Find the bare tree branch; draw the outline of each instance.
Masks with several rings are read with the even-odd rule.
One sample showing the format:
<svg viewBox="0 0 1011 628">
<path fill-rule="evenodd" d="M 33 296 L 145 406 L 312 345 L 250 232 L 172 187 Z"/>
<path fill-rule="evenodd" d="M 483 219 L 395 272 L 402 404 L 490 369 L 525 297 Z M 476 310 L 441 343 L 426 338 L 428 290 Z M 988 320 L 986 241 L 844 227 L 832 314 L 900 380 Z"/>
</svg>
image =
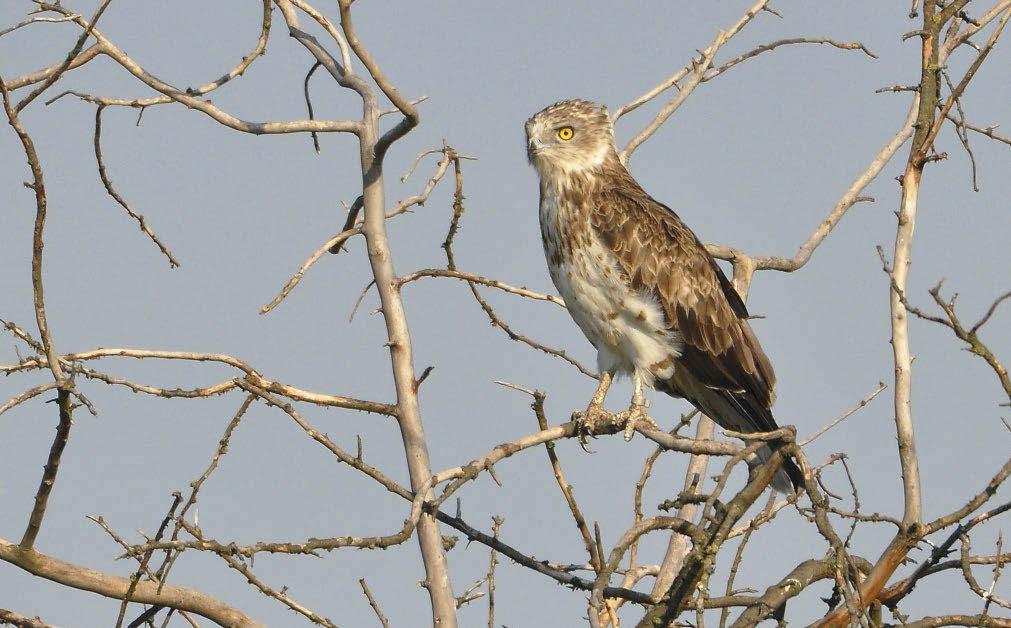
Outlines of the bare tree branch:
<svg viewBox="0 0 1011 628">
<path fill-rule="evenodd" d="M 12 398 L 0 406 L 0 414 L 1 414 L 33 398 L 58 387 L 58 383 L 50 382 L 32 388 Z"/>
<path fill-rule="evenodd" d="M 834 563 L 830 560 L 809 560 L 799 565 L 778 583 L 768 588 L 755 605 L 751 606 L 741 614 L 733 624 L 731 628 L 742 628 L 755 625 L 767 618 L 784 605 L 787 600 L 797 595 L 808 586 L 818 581 L 831 578 L 834 570 Z"/>
<path fill-rule="evenodd" d="M 678 86 L 680 92 L 683 88 L 677 83 L 698 67 L 697 63 L 694 58 L 691 63 L 643 94 L 617 109 L 612 115 L 612 119 L 616 121 L 624 115 L 638 108 L 673 86 Z M 703 59 L 708 55 L 711 59 L 722 45 L 739 32 L 760 12 L 766 8 L 769 3 L 768 0 L 759 0 L 732 26 L 726 31 L 721 31 L 715 40 L 702 54 Z M 677 107 L 673 108 L 660 122 L 660 124 L 672 114 Z M 625 151 L 631 152 L 626 145 Z M 648 134 L 639 143 L 647 138 Z M 659 116 L 653 120 L 659 120 Z M 627 157 L 621 161 L 627 161 Z M 672 106 L 669 102 L 667 107 Z"/>
<path fill-rule="evenodd" d="M 813 433 L 804 440 L 799 443 L 801 447 L 805 446 L 831 429 L 864 407 L 887 387 L 884 382 L 879 382 L 879 386 L 859 401 L 856 405 L 820 428 Z"/>
<path fill-rule="evenodd" d="M 277 600 L 293 611 L 303 616 L 313 623 L 328 628 L 338 628 L 329 618 L 319 615 L 307 607 L 291 598 L 287 593 L 287 586 L 280 590 L 276 590 L 266 584 L 253 573 L 251 567 L 226 551 L 215 552 L 227 565 L 239 573 L 254 587 L 266 596 Z M 180 522 L 187 532 L 196 537 L 199 541 L 203 541 L 201 531 L 197 528 L 180 519 Z"/>
<path fill-rule="evenodd" d="M 919 101 L 917 97 L 911 104 L 909 112 L 899 131 L 881 148 L 864 171 L 857 177 L 825 218 L 800 247 L 792 258 L 772 257 L 753 257 L 755 270 L 774 270 L 784 272 L 793 272 L 805 266 L 815 251 L 855 203 L 862 200 L 861 193 L 877 176 L 898 150 L 911 136 L 917 119 L 918 105 Z M 725 246 L 710 244 L 706 246 L 711 254 L 720 259 L 732 261 L 744 255 L 741 251 Z"/>
<path fill-rule="evenodd" d="M 38 616 L 31 618 L 9 610 L 4 609 L 0 609 L 0 625 L 10 625 L 19 628 L 57 628 L 46 623 Z"/>
<path fill-rule="evenodd" d="M 359 583 L 370 605 L 375 613 L 383 628 L 389 628 L 389 621 L 383 613 L 378 603 L 373 596 L 364 578 L 360 578 Z"/>
<path fill-rule="evenodd" d="M 72 61 L 69 66 L 64 67 L 63 62 L 56 63 L 35 72 L 9 79 L 6 86 L 12 91 L 44 81 L 57 73 L 63 74 L 84 65 L 103 52 L 103 48 L 98 44 L 93 44 L 79 53 Z M 80 15 L 72 13 L 64 17 L 67 21 L 71 21 Z"/>
<path fill-rule="evenodd" d="M 439 277 L 454 278 L 495 288 L 513 294 L 536 300 L 549 302 L 564 308 L 565 304 L 561 298 L 553 295 L 538 293 L 522 287 L 516 287 L 497 280 L 470 273 L 455 270 L 439 269 L 423 269 L 403 276 L 399 281 L 401 286 L 426 277 Z"/>
<path fill-rule="evenodd" d="M 944 626 L 962 626 L 1004 628 L 1011 628 L 1011 619 L 985 616 L 981 615 L 947 615 L 943 616 L 928 617 L 915 621 L 903 623 L 904 628 L 934 628 Z"/>
<path fill-rule="evenodd" d="M 108 193 L 127 213 L 130 217 L 137 221 L 140 228 L 155 244 L 168 259 L 171 268 L 180 267 L 179 263 L 168 248 L 157 236 L 148 225 L 144 217 L 136 213 L 114 188 L 107 174 L 101 148 L 101 116 L 105 105 L 99 105 L 96 110 L 94 138 L 94 149 L 100 178 Z"/>
<path fill-rule="evenodd" d="M 131 583 L 130 579 L 111 575 L 63 561 L 31 549 L 22 549 L 6 540 L 0 539 L 0 558 L 36 576 L 77 589 L 88 591 L 110 598 L 120 600 L 125 597 Z M 253 628 L 261 625 L 239 611 L 214 598 L 195 590 L 147 581 L 140 581 L 131 597 L 135 602 L 159 605 L 189 611 L 209 619 L 222 626 L 240 628 Z"/>
<path fill-rule="evenodd" d="M 307 132 L 340 132 L 356 134 L 360 132 L 360 122 L 348 120 L 306 120 L 255 122 L 240 119 L 214 105 L 208 100 L 192 95 L 186 90 L 181 90 L 159 79 L 146 71 L 136 62 L 80 17 L 73 21 L 95 37 L 102 49 L 102 53 L 115 61 L 131 74 L 149 87 L 174 101 L 205 114 L 217 122 L 232 129 L 256 135 Z M 95 104 L 141 107 L 145 106 L 139 100 L 98 97 L 74 91 L 69 91 L 65 93 Z M 68 15 L 72 14 L 59 5 L 45 3 L 40 5 L 46 9 Z"/>
<path fill-rule="evenodd" d="M 36 378 L 50 372 L 52 381 L 25 383 L 0 409 L 0 414 L 56 389 L 60 421 L 20 545 L 0 540 L 0 559 L 69 587 L 93 591 L 120 601 L 117 626 L 126 624 L 129 604 L 151 604 L 130 625 L 152 624 L 163 608 L 162 628 L 180 614 L 194 626 L 196 613 L 225 626 L 256 626 L 253 619 L 210 596 L 167 584 L 168 576 L 183 553 L 211 553 L 241 575 L 251 587 L 319 626 L 335 623 L 253 572 L 255 556 L 318 556 L 342 548 L 387 548 L 418 538 L 433 626 L 456 627 L 458 608 L 487 594 L 489 628 L 496 623 L 496 571 L 500 556 L 588 596 L 590 625 L 618 627 L 618 612 L 628 601 L 642 606 L 642 626 L 706 624 L 707 609 L 719 609 L 722 628 L 737 608 L 736 625 L 752 625 L 769 618 L 786 623 L 786 602 L 827 579 L 832 585 L 828 613 L 818 626 L 880 626 L 883 606 L 908 625 L 1007 625 L 1008 619 L 990 617 L 990 608 L 1011 603 L 996 592 L 1007 557 L 1001 535 L 991 555 L 972 555 L 973 528 L 1011 511 L 1011 503 L 990 504 L 1011 475 L 1011 459 L 958 508 L 924 524 L 910 398 L 912 354 L 908 336 L 908 313 L 947 327 L 969 350 L 987 360 L 1011 399 L 1011 387 L 1005 367 L 978 336 L 1011 293 L 998 295 L 975 324 L 961 323 L 953 299 L 942 298 L 939 285 L 930 293 L 941 312 L 927 313 L 908 302 L 907 277 L 920 182 L 925 165 L 943 158 L 932 148 L 942 126 L 950 120 L 975 169 L 969 132 L 1010 144 L 995 128 L 969 125 L 961 99 L 1011 18 L 1011 0 L 997 0 L 977 18 L 967 15 L 968 0 L 922 0 L 923 27 L 903 39 L 921 38 L 921 83 L 889 90 L 915 92 L 906 120 L 851 184 L 791 257 L 755 256 L 733 247 L 709 245 L 711 253 L 732 263 L 735 289 L 745 297 L 756 270 L 792 272 L 803 267 L 855 203 L 875 200 L 861 195 L 905 142 L 913 137 L 905 172 L 893 260 L 886 260 L 896 375 L 895 417 L 903 479 L 903 516 L 865 512 L 845 452 L 835 453 L 815 466 L 800 448 L 856 412 L 884 390 L 884 383 L 800 445 L 792 428 L 754 434 L 724 433 L 745 443 L 714 441 L 713 423 L 703 417 L 693 439 L 679 435 L 686 418 L 670 432 L 627 424 L 627 414 L 609 414 L 596 435 L 604 437 L 632 428 L 657 443 L 635 485 L 631 526 L 609 547 L 597 516 L 578 503 L 555 450 L 555 441 L 582 436 L 577 422 L 548 423 L 544 392 L 508 385 L 531 395 L 538 428 L 433 473 L 418 392 L 432 366 L 417 374 L 402 287 L 428 277 L 465 281 L 487 318 L 513 339 L 563 359 L 591 377 L 596 375 L 564 352 L 515 332 L 484 298 L 482 286 L 565 308 L 561 298 L 458 269 L 453 249 L 465 213 L 461 155 L 448 145 L 420 152 L 400 181 L 404 182 L 427 155 L 442 155 L 422 190 L 390 207 L 385 204 L 385 160 L 389 147 L 419 124 L 418 100 L 403 97 L 356 32 L 350 0 L 338 0 L 339 23 L 305 0 L 264 0 L 254 49 L 220 77 L 197 88 L 180 88 L 153 75 L 94 27 L 111 0 L 101 0 L 91 20 L 55 2 L 32 0 L 38 10 L 0 35 L 43 22 L 72 24 L 77 41 L 61 62 L 0 83 L 5 113 L 28 159 L 36 204 L 31 279 L 38 334 L 0 320 L 27 356 L 0 366 L 0 373 Z M 262 313 L 283 301 L 327 250 L 338 253 L 348 239 L 362 234 L 374 284 L 386 329 L 394 403 L 316 392 L 269 379 L 243 360 L 225 354 L 111 347 L 65 354 L 57 350 L 46 317 L 42 266 L 47 197 L 41 161 L 18 113 L 97 56 L 106 56 L 154 92 L 143 98 L 106 97 L 93 90 L 64 90 L 46 103 L 71 95 L 96 105 L 94 148 L 100 182 L 175 266 L 176 258 L 112 185 L 101 150 L 102 115 L 107 106 L 145 107 L 177 103 L 205 114 L 225 127 L 251 134 L 310 132 L 318 152 L 320 132 L 352 133 L 358 144 L 362 190 L 334 192 L 336 198 L 353 198 L 342 229 L 308 257 Z M 186 498 L 177 492 L 156 533 L 127 541 L 100 517 L 93 518 L 132 559 L 131 578 L 116 578 L 34 552 L 77 406 L 97 410 L 76 384 L 103 384 L 166 399 L 204 399 L 237 392 L 243 399 Z M 245 412 L 258 400 L 279 410 L 339 462 L 410 503 L 408 514 L 381 534 L 252 539 L 240 545 L 227 529 L 206 532 L 199 527 L 196 507 L 202 488 L 217 469 Z M 494 516 L 490 532 L 476 529 L 461 516 L 460 498 L 485 471 L 497 483 L 496 463 L 542 445 L 585 552 L 583 559 L 560 556 L 539 557 L 500 539 L 502 519 Z M 275 5 L 289 36 L 312 60 L 302 87 L 309 119 L 254 122 L 237 118 L 207 96 L 242 75 L 265 53 Z M 863 44 L 812 36 L 776 40 L 720 62 L 720 50 L 762 12 L 773 13 L 767 0 L 752 0 L 750 9 L 685 67 L 613 113 L 614 121 L 674 88 L 678 89 L 621 151 L 623 161 L 661 128 L 698 86 L 766 52 L 793 45 L 826 45 L 874 56 Z M 446 266 L 397 274 L 386 221 L 424 204 L 453 165 L 452 215 L 445 239 Z M 825 556 L 798 556 L 781 582 L 759 581 L 765 592 L 734 588 L 749 542 L 784 509 L 793 506 L 799 515 L 790 524 L 813 526 L 829 548 Z M 397 421 L 410 483 L 394 481 L 395 474 L 366 462 L 361 437 L 354 452 L 315 427 L 308 413 L 334 407 L 389 416 Z M 911 622 L 896 607 L 924 578 L 958 569 L 969 592 L 983 600 L 980 615 L 944 615 Z M 214 364 L 230 371 L 200 385 L 148 382 L 112 374 L 103 362 L 113 357 Z M 644 516 L 643 496 L 657 460 L 667 450 L 691 453 L 682 491 L 658 505 L 678 516 Z M 446 553 L 458 540 L 441 534 L 442 524 L 491 549 L 488 567 L 461 595 L 454 595 Z M 342 86 L 361 101 L 361 111 L 348 119 L 318 120 L 308 89 L 312 77 Z M 770 493 L 765 509 L 753 508 L 787 456 L 803 469 L 806 490 L 780 500 Z M 898 531 L 873 564 L 855 553 L 858 526 L 892 524 Z M 941 100 L 938 89 L 950 56 L 963 45 L 977 51 L 961 80 L 948 82 L 948 97 Z M 643 556 L 646 535 L 661 530 L 670 537 L 665 558 Z M 933 549 L 906 578 L 892 578 L 921 542 Z M 359 583 L 380 624 L 390 624 L 363 578 Z M 705 478 L 710 455 L 726 458 L 709 483 Z M 765 445 L 774 451 L 769 464 L 755 464 L 754 455 Z M 721 554 L 732 557 L 728 576 L 714 569 Z M 744 461 L 751 470 L 743 487 L 735 481 Z M 456 516 L 440 508 L 456 494 Z M 24 87 L 30 92 L 15 106 L 11 94 Z M 981 579 L 982 565 L 994 567 L 989 583 Z M 983 46 L 970 39 L 990 28 Z M 743 535 L 735 553 L 726 540 Z M 0 610 L 18 621 L 35 621 Z"/>
<path fill-rule="evenodd" d="M 75 43 L 74 47 L 68 53 L 62 64 L 53 72 L 44 79 L 41 84 L 18 102 L 15 111 L 19 113 L 41 94 L 54 84 L 69 67 L 81 52 L 87 40 L 94 32 L 94 25 L 106 10 L 112 0 L 101 0 L 90 21 L 85 25 L 80 15 L 73 14 L 68 11 L 61 11 L 64 16 L 83 26 L 84 30 Z M 47 10 L 46 5 L 40 3 L 40 9 Z"/>
<path fill-rule="evenodd" d="M 935 302 L 945 314 L 945 318 L 934 316 L 910 305 L 905 297 L 904 292 L 900 292 L 899 297 L 905 308 L 919 318 L 942 325 L 951 329 L 957 338 L 968 344 L 969 351 L 983 358 L 996 374 L 1005 392 L 1011 402 L 1011 379 L 1005 366 L 979 338 L 976 332 L 988 322 L 999 305 L 1011 296 L 1011 291 L 997 297 L 979 321 L 966 330 L 955 310 L 954 297 L 948 300 L 944 299 L 940 293 L 942 282 L 938 282 L 929 292 Z"/>
<path fill-rule="evenodd" d="M 860 586 L 861 605 L 876 598 L 888 579 L 925 532 L 922 522 L 921 489 L 915 444 L 910 396 L 912 358 L 909 346 L 905 292 L 921 177 L 936 135 L 947 114 L 995 43 L 1003 26 L 1011 15 L 1011 7 L 1003 12 L 986 46 L 979 54 L 937 115 L 940 69 L 946 57 L 958 44 L 960 35 L 953 35 L 941 42 L 940 33 L 950 17 L 966 3 L 957 1 L 940 10 L 934 0 L 925 0 L 922 34 L 922 64 L 916 130 L 902 181 L 902 199 L 899 212 L 893 259 L 889 268 L 892 339 L 895 367 L 895 418 L 902 474 L 904 502 L 903 525 Z M 837 609 L 818 623 L 818 627 L 841 626 L 846 621 L 847 609 Z"/>
<path fill-rule="evenodd" d="M 783 46 L 802 44 L 810 44 L 827 45 L 844 50 L 858 50 L 874 59 L 878 59 L 877 55 L 873 53 L 860 42 L 840 42 L 826 37 L 797 37 L 777 40 L 755 48 L 724 63 L 708 72 L 703 80 L 707 81 L 712 79 L 735 66 L 763 53 L 771 51 Z"/>
<path fill-rule="evenodd" d="M 261 308 L 260 313 L 266 314 L 280 304 L 300 282 L 309 268 L 321 258 L 325 252 L 338 253 L 341 249 L 343 243 L 352 237 L 362 233 L 362 227 L 357 218 L 361 205 L 361 201 L 356 199 L 343 230 L 320 247 L 306 260 L 273 300 Z M 414 205 L 424 205 L 435 187 L 445 174 L 448 168 L 451 158 L 448 153 L 451 149 L 447 147 L 440 151 L 446 153 L 443 159 L 439 163 L 435 172 L 430 178 L 421 192 L 399 202 L 395 208 L 386 213 L 386 217 L 391 218 L 406 212 Z M 401 285 L 411 280 L 400 279 Z"/>
</svg>

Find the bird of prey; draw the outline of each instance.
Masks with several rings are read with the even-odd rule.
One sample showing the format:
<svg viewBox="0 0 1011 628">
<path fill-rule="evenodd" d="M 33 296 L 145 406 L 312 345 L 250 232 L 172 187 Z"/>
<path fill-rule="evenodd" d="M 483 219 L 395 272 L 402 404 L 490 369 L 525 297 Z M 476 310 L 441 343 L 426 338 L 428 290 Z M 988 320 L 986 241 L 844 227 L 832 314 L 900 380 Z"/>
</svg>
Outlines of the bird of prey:
<svg viewBox="0 0 1011 628">
<path fill-rule="evenodd" d="M 595 424 L 611 416 L 602 406 L 613 376 L 630 374 L 635 388 L 629 409 L 624 412 L 627 438 L 637 421 L 649 421 L 643 391 L 645 385 L 678 398 L 684 398 L 724 428 L 744 433 L 772 431 L 779 428 L 770 409 L 774 399 L 775 373 L 749 324 L 746 305 L 697 237 L 672 210 L 649 196 L 621 163 L 615 147 L 612 122 L 605 108 L 583 100 L 568 100 L 544 108 L 525 123 L 528 157 L 540 177 L 540 227 L 550 275 L 576 324 L 596 349 L 600 384 L 586 411 L 576 415 L 592 433 Z M 803 473 L 789 458 L 773 481 L 773 487 L 784 492 L 803 483 Z M 771 453 L 767 446 L 757 456 L 766 460 Z"/>
</svg>

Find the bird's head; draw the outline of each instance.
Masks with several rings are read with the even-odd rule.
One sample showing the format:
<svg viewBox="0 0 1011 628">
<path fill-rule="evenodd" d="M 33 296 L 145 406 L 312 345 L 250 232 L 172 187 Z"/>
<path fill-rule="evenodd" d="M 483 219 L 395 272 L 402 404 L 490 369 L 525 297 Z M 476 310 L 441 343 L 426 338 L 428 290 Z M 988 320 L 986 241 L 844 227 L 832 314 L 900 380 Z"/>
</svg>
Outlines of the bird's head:
<svg viewBox="0 0 1011 628">
<path fill-rule="evenodd" d="M 606 108 L 584 100 L 570 100 L 556 103 L 535 114 L 526 122 L 527 154 L 530 162 L 542 177 L 566 175 L 599 167 L 610 157 L 616 157 L 612 124 Z"/>
</svg>

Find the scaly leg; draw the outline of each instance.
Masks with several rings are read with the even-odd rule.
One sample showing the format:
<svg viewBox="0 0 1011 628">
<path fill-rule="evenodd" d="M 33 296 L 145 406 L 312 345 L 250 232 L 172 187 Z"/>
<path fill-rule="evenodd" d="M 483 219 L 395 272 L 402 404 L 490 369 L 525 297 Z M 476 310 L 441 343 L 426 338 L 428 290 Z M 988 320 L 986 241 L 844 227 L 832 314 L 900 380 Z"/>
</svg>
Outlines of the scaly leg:
<svg viewBox="0 0 1011 628">
<path fill-rule="evenodd" d="M 611 422 L 613 415 L 604 408 L 604 400 L 613 379 L 613 374 L 605 370 L 600 376 L 600 383 L 586 410 L 582 412 L 573 412 L 572 420 L 581 423 L 583 435 L 593 435 L 596 429 Z M 581 440 L 585 443 L 585 438 L 581 436 Z"/>
<path fill-rule="evenodd" d="M 659 427 L 655 422 L 648 414 L 646 410 L 649 405 L 648 401 L 643 397 L 643 381 L 637 376 L 633 375 L 634 381 L 634 392 L 628 409 L 618 415 L 625 420 L 624 437 L 626 441 L 630 441 L 638 423 L 644 423 L 659 431 Z"/>
</svg>

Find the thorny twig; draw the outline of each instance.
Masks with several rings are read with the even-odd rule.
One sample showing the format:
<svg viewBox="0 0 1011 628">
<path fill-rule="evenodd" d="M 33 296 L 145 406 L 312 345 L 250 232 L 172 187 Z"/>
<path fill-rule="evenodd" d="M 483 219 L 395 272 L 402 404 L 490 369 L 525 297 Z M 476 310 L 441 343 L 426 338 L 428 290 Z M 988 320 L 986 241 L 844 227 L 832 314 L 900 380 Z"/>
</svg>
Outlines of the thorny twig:
<svg viewBox="0 0 1011 628">
<path fill-rule="evenodd" d="M 381 608 L 369 588 L 364 578 L 359 578 L 359 583 L 365 596 L 383 628 L 389 628 L 389 620 L 384 614 Z"/>
<path fill-rule="evenodd" d="M 488 628 L 494 628 L 495 620 L 495 571 L 499 561 L 494 547 L 490 550 L 489 568 L 486 578 L 488 598 Z M 497 516 L 493 518 L 492 535 L 494 539 L 498 539 L 501 527 L 504 522 L 504 518 Z"/>
<path fill-rule="evenodd" d="M 156 245 L 169 261 L 171 268 L 180 267 L 179 263 L 164 243 L 160 240 L 147 223 L 143 215 L 137 214 L 114 188 L 112 182 L 108 176 L 103 158 L 101 146 L 102 113 L 106 105 L 100 105 L 96 108 L 94 138 L 94 148 L 99 176 L 108 194 L 138 223 L 139 227 Z"/>
<path fill-rule="evenodd" d="M 277 590 L 267 585 L 254 574 L 250 566 L 235 556 L 224 551 L 216 553 L 227 565 L 242 575 L 246 581 L 266 596 L 277 600 L 295 612 L 303 616 L 315 624 L 331 628 L 337 628 L 336 624 L 326 617 L 319 615 L 310 609 L 291 598 L 287 593 L 287 587 Z M 191 535 L 199 541 L 203 541 L 203 537 L 199 528 L 181 520 L 182 527 Z"/>
<path fill-rule="evenodd" d="M 128 591 L 121 604 L 119 614 L 117 618 L 116 628 L 120 628 L 125 618 L 127 607 L 133 592 L 136 588 L 136 584 L 143 575 L 147 574 L 149 579 L 156 580 L 156 576 L 150 572 L 148 565 L 154 553 L 152 549 L 140 555 L 134 555 L 139 564 L 137 569 L 131 577 L 131 586 Z M 173 496 L 174 498 L 153 539 L 156 542 L 161 540 L 170 521 L 174 518 L 175 512 L 182 500 L 181 494 L 177 492 Z"/>
</svg>

